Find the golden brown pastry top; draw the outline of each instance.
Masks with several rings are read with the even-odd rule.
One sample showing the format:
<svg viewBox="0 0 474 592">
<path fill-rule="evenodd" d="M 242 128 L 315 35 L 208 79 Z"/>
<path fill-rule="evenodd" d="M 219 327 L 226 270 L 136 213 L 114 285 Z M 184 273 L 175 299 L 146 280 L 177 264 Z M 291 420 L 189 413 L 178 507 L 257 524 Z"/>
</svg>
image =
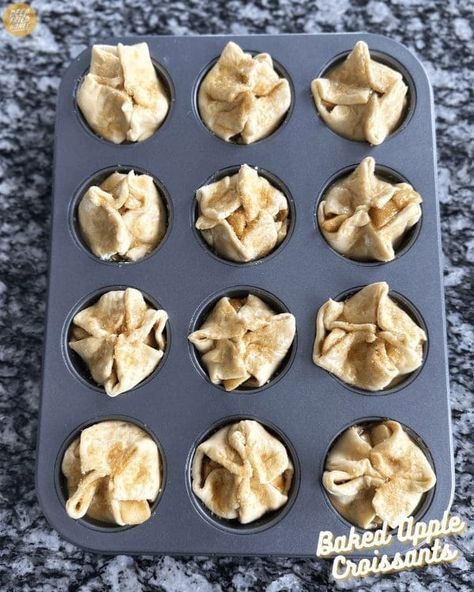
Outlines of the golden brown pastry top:
<svg viewBox="0 0 474 592">
<path fill-rule="evenodd" d="M 91 186 L 82 198 L 78 208 L 78 216 L 81 233 L 86 243 L 95 255 L 103 259 L 136 261 L 141 259 L 154 250 L 161 241 L 166 231 L 167 221 L 167 213 L 161 197 L 152 177 L 146 174 L 137 174 L 132 170 L 127 174 L 115 172 L 109 176 L 98 186 Z"/>
<path fill-rule="evenodd" d="M 192 465 L 192 488 L 197 497 L 217 516 L 227 519 L 237 519 L 242 525 L 256 520 L 265 514 L 286 504 L 294 472 L 292 463 L 284 445 L 258 422 L 251 420 L 243 420 L 222 428 L 198 446 L 194 455 Z"/>
<path fill-rule="evenodd" d="M 378 423 L 372 423 L 366 426 L 355 426 L 348 429 L 340 436 L 328 454 L 323 477 L 323 484 L 334 506 L 340 514 L 353 524 L 365 529 L 379 527 L 385 520 L 391 528 L 396 528 L 403 519 L 413 514 L 423 498 L 423 494 L 433 488 L 436 482 L 436 476 L 424 453 L 396 421 L 388 420 Z"/>
<path fill-rule="evenodd" d="M 62 463 L 62 471 L 67 480 L 68 498 L 66 505 L 66 511 L 72 518 L 77 519 L 86 516 L 101 521 L 121 525 L 142 523 L 150 517 L 150 508 L 149 503 L 155 500 L 161 488 L 161 463 L 157 445 L 149 435 L 136 425 L 123 421 L 105 421 L 93 425 L 83 430 L 80 436 L 74 440 L 65 452 Z"/>
<path fill-rule="evenodd" d="M 198 105 L 201 117 L 208 128 L 225 141 L 239 141 L 245 144 L 249 144 L 269 135 L 277 128 L 291 104 L 291 90 L 287 80 L 279 77 L 273 67 L 273 63 L 269 54 L 264 53 L 253 56 L 244 52 L 235 42 L 228 42 L 217 62 L 210 70 L 201 83 L 198 94 Z"/>
<path fill-rule="evenodd" d="M 79 87 L 77 95 L 77 103 L 88 124 L 97 135 L 118 145 L 126 141 L 133 142 L 143 141 L 152 135 L 162 123 L 169 109 L 169 101 L 164 88 L 157 75 L 149 54 L 148 44 L 144 43 L 128 46 L 119 43 L 117 46 L 101 45 L 93 45 L 90 69 Z"/>
<path fill-rule="evenodd" d="M 207 370 L 212 384 L 222 384 L 228 392 L 242 386 L 247 387 L 259 387 L 268 382 L 285 357 L 291 346 L 295 335 L 295 317 L 289 313 L 276 314 L 262 299 L 250 293 L 246 298 L 241 299 L 224 297 L 219 300 L 200 328 L 189 335 L 188 339 L 196 347 Z"/>
<path fill-rule="evenodd" d="M 168 316 L 165 311 L 155 309 L 146 303 L 140 291 L 132 288 L 123 290 L 110 291 L 102 295 L 96 303 L 80 311 L 73 318 L 69 345 L 86 363 L 95 382 L 104 386 L 106 393 L 113 397 L 133 388 L 153 372 L 163 355 L 165 346 L 164 332 Z"/>
<path fill-rule="evenodd" d="M 246 262 L 262 258 L 271 252 L 286 236 L 288 229 L 288 202 L 284 194 L 273 186 L 255 169 L 243 164 L 237 173 L 200 188 L 196 194 L 200 214 L 196 224 L 206 242 L 220 255 L 228 259 L 239 262 Z"/>
<path fill-rule="evenodd" d="M 418 222 L 421 216 L 421 196 L 407 183 L 393 184 L 382 179 L 375 174 L 375 160 L 371 157 L 366 157 L 352 173 L 331 186 L 318 207 L 318 220 L 322 233 L 330 245 L 338 252 L 352 259 L 363 260 L 389 261 L 395 259 L 395 250 L 407 231 Z"/>
<path fill-rule="evenodd" d="M 350 139 L 369 142 L 374 145 L 381 144 L 392 131 L 400 124 L 407 102 L 406 96 L 408 88 L 399 72 L 372 59 L 367 44 L 360 40 L 344 61 L 329 71 L 324 78 L 312 80 L 311 88 L 318 111 L 326 124 L 336 132 Z"/>
<path fill-rule="evenodd" d="M 423 347 L 426 340 L 426 333 L 389 296 L 389 286 L 384 281 L 366 286 L 344 302 L 328 301 L 318 311 L 316 323 L 316 335 L 313 352 L 314 363 L 332 373 L 348 384 L 371 391 L 378 391 L 396 385 L 404 377 L 420 367 L 423 361 Z"/>
</svg>

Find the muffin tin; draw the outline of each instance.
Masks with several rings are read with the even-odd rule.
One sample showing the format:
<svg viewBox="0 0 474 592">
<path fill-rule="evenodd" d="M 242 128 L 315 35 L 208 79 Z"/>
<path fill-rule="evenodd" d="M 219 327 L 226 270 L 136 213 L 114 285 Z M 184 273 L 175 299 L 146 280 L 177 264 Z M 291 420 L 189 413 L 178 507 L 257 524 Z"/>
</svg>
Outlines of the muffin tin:
<svg viewBox="0 0 474 592">
<path fill-rule="evenodd" d="M 332 442 L 348 426 L 375 418 L 391 418 L 407 426 L 427 450 L 438 479 L 416 516 L 425 520 L 440 518 L 452 501 L 453 473 L 443 294 L 441 279 L 439 218 L 436 191 L 436 159 L 431 88 L 422 65 L 405 47 L 380 35 L 342 34 L 245 36 L 153 37 L 100 40 L 109 44 L 147 42 L 152 57 L 170 86 L 172 104 L 166 121 L 149 140 L 135 144 L 116 145 L 96 137 L 86 126 L 75 104 L 75 91 L 90 62 L 90 49 L 83 52 L 66 70 L 59 90 L 55 139 L 54 190 L 48 305 L 37 460 L 37 492 L 46 517 L 62 536 L 82 548 L 103 553 L 141 553 L 314 556 L 319 530 L 332 530 L 336 535 L 347 534 L 350 526 L 332 507 L 320 483 L 325 457 Z M 316 312 L 326 300 L 376 281 L 385 281 L 424 322 L 428 336 L 424 365 L 415 377 L 391 392 L 368 394 L 345 385 L 312 363 Z M 66 515 L 64 485 L 59 469 L 66 446 L 82 427 L 110 418 L 127 419 L 149 431 L 159 444 L 166 473 L 163 489 L 148 522 L 132 527 L 103 526 L 84 519 L 74 521 Z M 278 512 L 242 529 L 206 513 L 191 492 L 189 466 L 195 446 L 214 429 L 239 418 L 255 418 L 285 441 L 295 462 L 295 479 L 288 504 Z M 341 171 L 356 166 L 366 155 L 373 155 L 378 165 L 406 179 L 422 196 L 423 217 L 411 246 L 391 263 L 367 265 L 346 259 L 331 249 L 320 232 L 314 214 L 323 189 Z M 129 286 L 137 288 L 169 313 L 166 354 L 153 375 L 128 393 L 111 398 L 92 384 L 72 360 L 66 341 L 72 315 L 105 291 Z M 297 336 L 278 376 L 263 388 L 228 392 L 211 384 L 186 338 L 212 300 L 224 294 L 242 294 L 252 290 L 296 315 Z M 194 231 L 195 190 L 224 170 L 244 163 L 259 167 L 283 183 L 291 198 L 292 231 L 275 253 L 257 262 L 241 265 L 220 259 L 205 246 Z M 284 123 L 270 136 L 250 146 L 227 143 L 210 133 L 200 119 L 195 100 L 198 82 L 230 39 L 247 51 L 268 52 L 284 69 L 292 86 L 293 104 Z M 90 180 L 112 169 L 127 170 L 151 173 L 165 192 L 171 224 L 164 242 L 151 255 L 137 263 L 105 263 L 91 255 L 78 235 L 75 217 L 78 200 Z M 410 88 L 410 104 L 405 122 L 379 146 L 347 140 L 333 133 L 319 117 L 310 91 L 310 82 L 353 47 L 358 39 L 366 40 L 373 56 L 396 66 L 405 76 Z M 394 542 L 388 550 L 391 554 L 405 547 Z"/>
</svg>

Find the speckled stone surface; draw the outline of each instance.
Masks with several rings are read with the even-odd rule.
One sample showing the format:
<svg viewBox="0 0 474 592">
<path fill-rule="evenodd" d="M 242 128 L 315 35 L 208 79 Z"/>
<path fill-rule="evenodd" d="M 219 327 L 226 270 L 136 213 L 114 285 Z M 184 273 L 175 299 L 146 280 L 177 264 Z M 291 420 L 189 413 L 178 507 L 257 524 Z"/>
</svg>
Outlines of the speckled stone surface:
<svg viewBox="0 0 474 592">
<path fill-rule="evenodd" d="M 453 509 L 472 525 L 472 426 L 473 414 L 469 380 L 473 373 L 471 352 L 473 347 L 472 304 L 474 248 L 472 175 L 474 123 L 474 44 L 473 40 L 474 4 L 469 0 L 406 1 L 322 0 L 318 2 L 262 0 L 248 3 L 221 0 L 181 2 L 166 1 L 139 3 L 129 0 L 67 2 L 39 0 L 34 3 L 40 22 L 33 36 L 17 40 L 0 30 L 0 155 L 0 589 L 7 591 L 110 590 L 114 591 L 261 590 L 329 590 L 335 588 L 328 563 L 306 560 L 236 558 L 103 557 L 85 553 L 64 541 L 47 525 L 36 500 L 34 489 L 34 463 L 46 289 L 55 100 L 60 77 L 71 59 L 95 40 L 114 35 L 145 34 L 255 33 L 356 31 L 361 30 L 386 34 L 406 44 L 424 61 L 435 92 L 439 171 L 439 197 L 441 204 L 452 407 L 456 462 L 456 494 Z M 472 528 L 471 533 L 453 540 L 463 556 L 456 564 L 338 585 L 345 589 L 374 590 L 447 591 L 472 589 Z"/>
</svg>

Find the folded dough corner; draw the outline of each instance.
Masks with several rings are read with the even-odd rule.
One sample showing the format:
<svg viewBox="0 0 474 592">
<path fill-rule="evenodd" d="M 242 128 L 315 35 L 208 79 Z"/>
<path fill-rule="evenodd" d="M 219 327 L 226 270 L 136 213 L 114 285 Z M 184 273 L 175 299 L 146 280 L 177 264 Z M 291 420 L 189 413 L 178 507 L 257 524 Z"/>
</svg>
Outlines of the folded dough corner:
<svg viewBox="0 0 474 592">
<path fill-rule="evenodd" d="M 66 503 L 66 511 L 71 518 L 78 519 L 85 516 L 102 522 L 123 525 L 139 524 L 147 520 L 151 515 L 149 502 L 153 502 L 158 496 L 161 486 L 161 464 L 160 455 L 156 444 L 148 434 L 136 425 L 123 421 L 105 421 L 93 425 L 83 430 L 67 449 L 62 460 L 62 472 L 66 478 L 69 498 Z"/>
<path fill-rule="evenodd" d="M 312 81 L 311 88 L 316 106 L 320 115 L 327 125 L 337 133 L 352 140 L 366 141 L 374 146 L 380 144 L 400 125 L 407 103 L 407 94 L 408 88 L 399 72 L 371 58 L 367 44 L 359 40 L 343 63 L 335 66 L 324 77 Z"/>
<path fill-rule="evenodd" d="M 244 164 L 237 173 L 200 188 L 196 193 L 199 210 L 199 216 L 195 225 L 209 246 L 218 254 L 227 259 L 238 262 L 247 262 L 259 259 L 267 255 L 277 247 L 287 235 L 289 222 L 288 217 L 289 206 L 285 195 L 254 169 Z"/>
<path fill-rule="evenodd" d="M 69 345 L 86 363 L 93 379 L 98 384 L 104 386 L 106 394 L 113 397 L 132 389 L 154 371 L 163 356 L 166 344 L 164 332 L 168 316 L 164 310 L 156 310 L 147 303 L 140 291 L 133 288 L 122 290 L 110 291 L 102 295 L 96 303 L 78 312 L 72 320 Z"/>
<path fill-rule="evenodd" d="M 262 299 L 250 293 L 245 299 L 223 297 L 216 303 L 211 312 L 200 328 L 189 335 L 188 339 L 196 348 L 213 384 L 222 384 L 228 392 L 241 386 L 253 388 L 262 386 L 269 381 L 284 359 L 293 342 L 296 330 L 294 315 L 287 313 L 276 314 Z"/>
<path fill-rule="evenodd" d="M 222 518 L 230 520 L 236 519 L 242 524 L 247 524 L 256 520 L 269 512 L 279 509 L 287 503 L 288 495 L 293 479 L 294 468 L 284 445 L 258 422 L 251 420 L 243 420 L 223 427 L 197 447 L 192 462 L 192 490 L 211 512 Z"/>
<path fill-rule="evenodd" d="M 346 383 L 370 391 L 378 391 L 394 386 L 406 376 L 422 366 L 426 334 L 396 302 L 389 297 L 389 285 L 384 282 L 369 284 L 342 303 L 330 299 L 319 309 L 316 321 L 316 335 L 313 351 L 313 363 L 332 373 Z"/>
<path fill-rule="evenodd" d="M 148 138 L 160 127 L 169 110 L 169 99 L 162 83 L 158 77 L 150 57 L 148 45 L 144 43 L 128 46 L 119 43 L 117 46 L 101 45 L 93 45 L 90 68 L 77 91 L 77 104 L 88 124 L 97 135 L 116 144 L 142 141 Z"/>
<path fill-rule="evenodd" d="M 404 518 L 411 516 L 420 504 L 424 494 L 434 487 L 436 480 L 435 474 L 423 451 L 418 447 L 397 421 L 388 420 L 381 422 L 374 422 L 367 426 L 354 426 L 343 432 L 329 452 L 326 460 L 323 483 L 336 510 L 350 522 L 364 529 L 376 528 L 386 521 L 391 528 L 396 528 Z"/>
<path fill-rule="evenodd" d="M 201 117 L 207 127 L 219 137 L 227 141 L 239 141 L 245 144 L 253 143 L 269 135 L 278 127 L 291 104 L 291 92 L 289 83 L 285 78 L 281 78 L 274 69 L 271 56 L 265 52 L 254 56 L 245 52 L 234 42 L 228 42 L 216 63 L 208 72 L 201 83 L 198 93 L 198 106 Z"/>
<path fill-rule="evenodd" d="M 351 174 L 334 183 L 327 191 L 318 207 L 318 222 L 323 235 L 329 244 L 339 253 L 349 258 L 364 261 L 392 261 L 396 255 L 395 249 L 401 244 L 407 231 L 421 219 L 421 196 L 407 183 L 391 183 L 375 175 L 375 159 L 366 156 Z"/>
<path fill-rule="evenodd" d="M 167 212 L 161 196 L 151 176 L 144 174 L 137 174 L 132 170 L 127 173 L 114 172 L 98 186 L 94 185 L 88 189 L 79 203 L 78 218 L 81 234 L 93 254 L 104 260 L 125 261 L 138 261 L 154 250 L 162 240 L 167 228 Z"/>
</svg>

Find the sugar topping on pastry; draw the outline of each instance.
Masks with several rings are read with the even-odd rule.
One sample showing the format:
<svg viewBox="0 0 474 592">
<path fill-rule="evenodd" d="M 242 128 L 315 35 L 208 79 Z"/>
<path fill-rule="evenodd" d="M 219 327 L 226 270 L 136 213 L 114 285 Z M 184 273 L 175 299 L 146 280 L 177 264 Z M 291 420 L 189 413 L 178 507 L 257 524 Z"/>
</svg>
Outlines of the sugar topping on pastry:
<svg viewBox="0 0 474 592">
<path fill-rule="evenodd" d="M 134 424 L 123 421 L 105 421 L 93 425 L 83 430 L 80 436 L 73 441 L 67 449 L 62 460 L 62 472 L 67 481 L 68 499 L 66 503 L 66 511 L 71 518 L 78 519 L 85 516 L 103 522 L 124 525 L 139 524 L 149 519 L 151 514 L 149 502 L 153 502 L 157 497 L 161 487 L 161 459 L 156 443 L 147 433 Z"/>
<path fill-rule="evenodd" d="M 289 313 L 276 314 L 262 299 L 250 293 L 246 298 L 235 298 L 223 297 L 216 304 L 200 328 L 189 335 L 188 339 L 196 348 L 213 384 L 222 384 L 227 392 L 240 387 L 260 387 L 269 381 L 284 359 L 293 342 L 295 334 L 295 317 Z"/>
<path fill-rule="evenodd" d="M 338 252 L 352 259 L 367 261 L 392 261 L 395 257 L 395 250 L 409 229 L 417 223 L 421 217 L 421 196 L 407 183 L 390 183 L 375 174 L 375 160 L 371 157 L 366 157 L 351 174 L 333 184 L 326 193 L 318 208 L 318 222 L 324 236 L 330 245 Z"/>
<path fill-rule="evenodd" d="M 254 56 L 245 52 L 235 42 L 228 42 L 216 63 L 207 74 L 201 83 L 198 94 L 198 105 L 201 117 L 208 128 L 225 141 L 237 141 L 247 145 L 269 135 L 278 127 L 291 104 L 291 91 L 288 81 L 278 75 L 274 68 L 271 56 L 265 52 Z"/>
<path fill-rule="evenodd" d="M 376 528 L 386 521 L 391 528 L 396 528 L 402 520 L 412 515 L 420 503 L 424 494 L 434 487 L 436 480 L 435 474 L 424 453 L 396 421 L 388 420 L 364 426 L 354 426 L 348 429 L 341 435 L 328 453 L 323 476 L 323 484 L 336 510 L 350 522 L 364 529 Z"/>
<path fill-rule="evenodd" d="M 168 315 L 164 310 L 156 310 L 146 302 L 140 291 L 133 288 L 122 290 L 110 291 L 102 295 L 96 303 L 78 312 L 72 320 L 69 345 L 86 363 L 93 379 L 98 384 L 104 386 L 107 395 L 113 397 L 132 389 L 154 371 L 163 356 L 166 343 L 164 333 Z"/>
<path fill-rule="evenodd" d="M 370 391 L 379 391 L 393 386 L 422 365 L 426 334 L 412 319 L 389 295 L 389 286 L 384 282 L 369 284 L 342 303 L 330 299 L 319 309 L 316 321 L 316 335 L 313 352 L 313 362 L 332 373 L 346 383 Z"/>
<path fill-rule="evenodd" d="M 326 124 L 336 132 L 352 140 L 364 140 L 373 145 L 381 144 L 391 132 L 397 128 L 401 121 L 407 102 L 407 94 L 408 88 L 399 72 L 371 58 L 367 44 L 360 40 L 344 61 L 329 71 L 324 78 L 312 80 L 311 88 L 318 111 Z"/>
<path fill-rule="evenodd" d="M 249 262 L 264 257 L 283 241 L 288 232 L 288 202 L 284 194 L 276 188 L 256 170 L 246 165 L 242 165 L 237 173 L 200 188 L 196 194 L 200 214 L 196 222 L 196 227 L 210 246 L 224 258 L 239 262 Z"/>
<path fill-rule="evenodd" d="M 150 57 L 148 46 L 145 42 L 129 46 L 120 43 L 116 46 L 102 45 L 93 45 L 90 68 L 77 91 L 77 103 L 88 124 L 97 135 L 116 144 L 142 141 L 148 138 L 160 127 L 169 110 L 169 100 L 162 83 L 158 77 Z"/>
<path fill-rule="evenodd" d="M 120 261 L 138 261 L 154 250 L 161 241 L 167 229 L 167 212 L 161 196 L 151 176 L 144 174 L 137 174 L 132 170 L 126 174 L 115 172 L 108 177 L 98 186 L 91 186 L 84 195 L 78 207 L 78 218 L 81 234 L 91 251 L 100 259 Z"/>
<path fill-rule="evenodd" d="M 244 420 L 223 427 L 197 447 L 192 462 L 192 490 L 211 512 L 222 518 L 231 520 L 236 519 L 243 525 L 254 521 L 271 511 L 277 510 L 287 503 L 294 472 L 293 465 L 285 447 L 276 437 L 272 435 L 257 421 Z"/>
</svg>

